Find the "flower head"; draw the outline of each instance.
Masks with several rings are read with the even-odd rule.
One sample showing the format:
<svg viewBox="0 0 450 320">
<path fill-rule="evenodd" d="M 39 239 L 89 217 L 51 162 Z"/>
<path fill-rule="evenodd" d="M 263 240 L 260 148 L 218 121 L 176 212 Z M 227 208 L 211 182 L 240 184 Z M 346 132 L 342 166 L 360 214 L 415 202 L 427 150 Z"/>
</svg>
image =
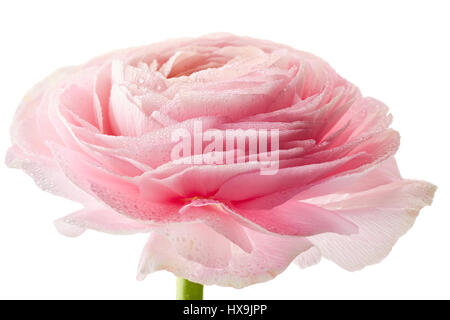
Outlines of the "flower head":
<svg viewBox="0 0 450 320">
<path fill-rule="evenodd" d="M 86 228 L 116 234 L 150 233 L 139 267 L 139 279 L 154 271 L 164 269 L 195 282 L 240 287 L 271 279 L 284 270 L 294 259 L 303 267 L 317 263 L 322 256 L 349 270 L 355 270 L 380 261 L 386 256 L 397 239 L 411 227 L 420 209 L 432 201 L 435 187 L 427 182 L 402 179 L 393 157 L 399 145 L 399 134 L 390 127 L 392 117 L 384 104 L 372 98 L 363 97 L 357 87 L 341 77 L 324 61 L 313 55 L 271 42 L 224 34 L 214 34 L 195 39 L 182 39 L 114 52 L 92 60 L 84 65 L 60 70 L 38 84 L 24 99 L 15 117 L 11 132 L 12 144 L 7 157 L 7 164 L 27 172 L 42 189 L 82 203 L 85 208 L 56 221 L 57 230 L 69 236 L 80 235 Z"/>
</svg>

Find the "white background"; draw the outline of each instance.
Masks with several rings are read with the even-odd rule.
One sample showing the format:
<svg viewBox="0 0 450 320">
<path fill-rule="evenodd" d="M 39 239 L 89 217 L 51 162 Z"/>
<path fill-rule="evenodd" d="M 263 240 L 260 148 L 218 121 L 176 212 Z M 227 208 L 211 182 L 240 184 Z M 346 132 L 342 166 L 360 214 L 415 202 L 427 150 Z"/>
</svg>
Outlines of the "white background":
<svg viewBox="0 0 450 320">
<path fill-rule="evenodd" d="M 382 263 L 352 274 L 327 261 L 305 270 L 292 266 L 275 280 L 238 290 L 213 286 L 205 289 L 207 299 L 424 298 L 450 298 L 450 193 L 449 131 L 450 127 L 450 1 L 437 1 L 317 1 L 182 1 L 16 1 L 1 1 L 0 8 L 0 105 L 0 152 L 3 157 L 9 145 L 8 128 L 21 97 L 34 83 L 61 66 L 79 64 L 95 56 L 118 48 L 140 45 L 180 36 L 198 36 L 206 33 L 224 31 L 282 42 L 323 57 L 342 75 L 359 86 L 365 95 L 376 97 L 390 106 L 394 119 L 393 127 L 401 132 L 402 142 L 397 158 L 403 175 L 408 178 L 428 180 L 439 186 L 433 206 L 423 210 L 412 230 L 398 242 L 389 256 Z M 146 236 L 114 236 L 88 231 L 79 238 L 69 239 L 58 234 L 52 224 L 53 220 L 77 209 L 79 205 L 40 191 L 23 172 L 8 169 L 1 163 L 0 252 L 0 298 L 56 298 L 173 299 L 175 291 L 175 278 L 167 272 L 155 273 L 142 282 L 135 281 L 135 271 Z"/>
</svg>

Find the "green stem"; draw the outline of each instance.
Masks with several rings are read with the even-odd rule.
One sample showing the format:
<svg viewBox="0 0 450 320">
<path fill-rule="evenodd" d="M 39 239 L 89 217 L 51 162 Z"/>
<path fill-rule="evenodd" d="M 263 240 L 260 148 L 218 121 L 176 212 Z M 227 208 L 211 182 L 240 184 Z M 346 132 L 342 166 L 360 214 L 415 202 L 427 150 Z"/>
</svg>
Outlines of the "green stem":
<svg viewBox="0 0 450 320">
<path fill-rule="evenodd" d="M 203 300 L 203 285 L 189 281 L 189 280 L 181 278 L 177 278 L 176 286 L 177 288 L 176 295 L 176 299 L 179 300 Z"/>
</svg>

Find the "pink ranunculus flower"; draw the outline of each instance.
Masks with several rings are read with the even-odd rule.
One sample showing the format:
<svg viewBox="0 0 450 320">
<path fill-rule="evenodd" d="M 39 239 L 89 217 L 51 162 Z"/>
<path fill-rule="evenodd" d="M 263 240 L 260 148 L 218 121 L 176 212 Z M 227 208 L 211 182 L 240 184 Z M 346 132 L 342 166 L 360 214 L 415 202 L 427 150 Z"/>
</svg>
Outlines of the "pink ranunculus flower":
<svg viewBox="0 0 450 320">
<path fill-rule="evenodd" d="M 390 127 L 392 118 L 384 104 L 372 98 L 363 97 L 356 86 L 342 78 L 326 63 L 314 55 L 271 42 L 225 34 L 215 34 L 193 39 L 182 39 L 118 51 L 97 58 L 83 65 L 60 70 L 38 84 L 24 99 L 15 117 L 11 132 L 12 144 L 7 156 L 7 165 L 26 171 L 42 189 L 82 203 L 85 208 L 56 221 L 56 228 L 65 235 L 76 236 L 89 229 L 116 234 L 150 233 L 138 270 L 138 279 L 158 270 L 164 269 L 195 282 L 239 288 L 274 278 L 294 260 L 302 267 L 310 266 L 324 257 L 349 270 L 356 270 L 378 262 L 386 256 L 398 238 L 412 226 L 420 209 L 432 201 L 435 187 L 427 182 L 402 179 L 393 157 L 399 145 L 399 134 Z M 279 133 L 277 173 L 262 174 L 259 163 L 251 161 L 217 164 L 175 161 L 170 155 L 177 144 L 171 134 L 180 128 L 196 136 L 194 128 L 199 121 L 202 125 L 202 133 L 214 129 L 217 134 L 230 129 L 277 129 Z M 223 157 L 228 150 L 213 150 Z M 199 147 L 205 153 L 206 142 Z"/>
</svg>

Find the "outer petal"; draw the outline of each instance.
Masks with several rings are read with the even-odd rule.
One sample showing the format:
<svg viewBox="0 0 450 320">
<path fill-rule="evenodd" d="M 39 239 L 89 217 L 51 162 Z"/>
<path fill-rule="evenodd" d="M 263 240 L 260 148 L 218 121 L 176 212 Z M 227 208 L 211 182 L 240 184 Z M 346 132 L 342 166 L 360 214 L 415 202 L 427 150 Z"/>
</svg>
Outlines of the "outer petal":
<svg viewBox="0 0 450 320">
<path fill-rule="evenodd" d="M 157 203 L 142 197 L 139 191 L 139 187 L 131 180 L 112 173 L 96 165 L 96 163 L 82 154 L 61 146 L 56 145 L 51 145 L 52 150 L 59 165 L 66 176 L 70 181 L 105 205 L 130 218 L 145 221 L 149 223 L 166 223 L 179 221 L 180 217 L 178 212 L 182 205 L 179 203 L 171 202 Z"/>
<path fill-rule="evenodd" d="M 213 229 L 202 223 L 193 222 L 195 223 L 185 223 L 173 224 L 158 228 L 154 232 L 161 234 L 170 241 L 177 254 L 190 262 L 195 262 L 207 268 L 225 268 L 229 263 L 232 255 L 231 248 L 231 242 L 226 238 L 215 232 Z"/>
<path fill-rule="evenodd" d="M 308 238 L 320 251 L 324 257 L 333 261 L 347 270 L 357 270 L 371 264 L 377 263 L 386 257 L 399 237 L 406 233 L 413 224 L 421 208 L 431 204 L 436 187 L 426 182 L 403 180 L 351 195 L 348 199 L 328 203 L 325 207 L 334 208 L 342 208 L 338 212 L 347 219 L 359 226 L 359 233 L 348 236 L 342 236 L 335 234 L 323 234 Z"/>
<path fill-rule="evenodd" d="M 199 221 L 210 227 L 246 252 L 249 253 L 253 250 L 253 246 L 243 226 L 239 223 L 237 219 L 227 212 L 218 204 L 205 202 L 194 200 L 188 205 L 187 205 L 180 210 L 180 214 L 186 219 L 190 219 L 193 221 Z"/>
<path fill-rule="evenodd" d="M 317 247 L 313 247 L 302 253 L 295 259 L 296 264 L 302 268 L 305 268 L 319 263 L 321 259 L 322 256 L 320 251 Z"/>
<path fill-rule="evenodd" d="M 234 245 L 230 243 L 231 257 L 227 265 L 219 268 L 212 268 L 186 258 L 177 253 L 176 246 L 171 239 L 156 232 L 152 233 L 142 255 L 138 271 L 138 279 L 143 279 L 148 274 L 160 270 L 167 270 L 178 276 L 207 285 L 217 285 L 241 288 L 256 283 L 271 280 L 284 270 L 296 256 L 310 248 L 311 244 L 303 238 L 293 237 L 282 237 L 265 234 L 253 230 L 245 229 L 254 246 L 254 250 L 250 253 L 246 253 Z M 211 239 L 208 241 L 217 241 Z"/>
<path fill-rule="evenodd" d="M 307 189 L 298 194 L 295 199 L 301 200 L 315 198 L 318 204 L 323 204 L 325 200 L 320 200 L 320 197 L 325 197 L 331 199 L 342 198 L 342 195 L 360 192 L 366 190 L 374 188 L 378 186 L 394 182 L 402 179 L 401 177 L 394 157 L 392 157 L 372 167 L 367 168 L 360 172 L 355 172 L 326 180 Z M 316 201 L 311 202 L 316 204 Z"/>
<path fill-rule="evenodd" d="M 270 210 L 253 210 L 249 209 L 233 208 L 239 215 L 266 230 L 273 233 L 282 235 L 305 236 L 309 236 L 322 233 L 331 232 L 339 234 L 350 234 L 358 232 L 358 227 L 354 224 L 340 215 L 332 211 L 310 204 L 300 202 L 295 200 L 292 200 Z"/>
<path fill-rule="evenodd" d="M 66 216 L 55 221 L 55 226 L 61 234 L 71 237 L 77 236 L 84 232 L 87 229 L 91 229 L 107 233 L 116 234 L 132 234 L 136 233 L 147 232 L 153 229 L 151 225 L 139 222 L 128 218 L 115 212 L 109 208 L 96 205 L 94 207 L 81 210 Z"/>
<path fill-rule="evenodd" d="M 37 186 L 43 190 L 59 196 L 83 203 L 87 203 L 92 201 L 92 197 L 87 193 L 82 190 L 75 185 L 64 175 L 63 171 L 59 168 L 55 162 L 47 158 L 35 156 L 29 158 L 21 149 L 16 146 L 9 148 L 6 158 L 6 165 L 12 168 L 22 169 L 26 173 L 33 179 Z"/>
</svg>

